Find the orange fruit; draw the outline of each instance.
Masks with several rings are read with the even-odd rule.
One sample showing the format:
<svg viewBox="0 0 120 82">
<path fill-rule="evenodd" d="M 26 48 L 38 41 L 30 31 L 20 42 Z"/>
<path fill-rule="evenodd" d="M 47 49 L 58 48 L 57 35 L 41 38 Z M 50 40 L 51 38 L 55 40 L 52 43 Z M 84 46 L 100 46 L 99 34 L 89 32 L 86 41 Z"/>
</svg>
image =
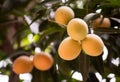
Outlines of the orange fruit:
<svg viewBox="0 0 120 82">
<path fill-rule="evenodd" d="M 17 74 L 21 74 L 31 72 L 33 68 L 33 61 L 29 58 L 31 57 L 25 56 L 21 56 L 17 58 L 13 63 L 13 71 Z"/>
<path fill-rule="evenodd" d="M 72 60 L 78 57 L 81 51 L 81 43 L 72 39 L 70 38 L 72 37 L 68 37 L 64 39 L 60 44 L 58 49 L 58 53 L 60 57 L 61 58 L 65 60 Z"/>
<path fill-rule="evenodd" d="M 92 24 L 91 24 L 93 28 L 110 28 L 111 25 L 110 20 L 110 19 L 105 17 L 104 19 L 101 15 L 100 17 L 94 20 L 93 20 Z"/>
<path fill-rule="evenodd" d="M 88 34 L 84 40 L 82 40 L 82 48 L 86 54 L 88 54 L 90 56 L 97 56 L 101 55 L 102 51 L 103 53 L 104 44 L 102 40 L 98 35 L 94 34 Z"/>
<path fill-rule="evenodd" d="M 43 52 L 41 52 L 36 54 L 35 53 L 33 60 L 34 66 L 39 70 L 44 71 L 48 70 L 52 67 L 53 63 L 53 59 L 51 55 L 47 53 Z"/>
<path fill-rule="evenodd" d="M 73 18 L 74 18 L 74 11 L 69 7 L 66 6 L 62 6 L 58 8 L 55 12 L 55 21 L 59 24 L 67 25 L 68 22 Z"/>
<path fill-rule="evenodd" d="M 85 21 L 79 18 L 75 18 L 73 19 L 68 23 L 67 28 L 67 32 L 70 37 L 75 40 L 79 41 L 84 39 L 88 33 L 88 26 Z"/>
</svg>

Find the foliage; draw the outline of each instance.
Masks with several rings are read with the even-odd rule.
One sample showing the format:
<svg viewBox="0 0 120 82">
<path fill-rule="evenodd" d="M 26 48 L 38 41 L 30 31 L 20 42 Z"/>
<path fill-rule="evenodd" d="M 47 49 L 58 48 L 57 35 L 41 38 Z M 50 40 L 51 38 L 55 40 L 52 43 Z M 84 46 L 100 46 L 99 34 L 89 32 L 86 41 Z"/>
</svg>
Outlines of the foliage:
<svg viewBox="0 0 120 82">
<path fill-rule="evenodd" d="M 119 82 L 120 78 L 119 79 L 120 73 L 120 64 L 116 65 L 110 61 L 115 60 L 120 57 L 120 43 L 119 45 L 120 39 L 120 29 L 119 31 L 120 25 L 120 0 L 1 0 L 0 3 L 0 56 L 0 60 L 3 61 L 1 60 L 11 59 L 12 62 L 19 56 L 23 54 L 28 55 L 34 54 L 35 52 L 35 48 L 38 47 L 43 51 L 45 51 L 51 53 L 54 58 L 54 64 L 52 68 L 50 70 L 42 72 L 34 68 L 34 69 L 31 73 L 33 77 L 31 82 L 62 82 L 62 80 L 67 80 L 64 82 L 80 82 L 80 81 L 73 78 L 72 79 L 72 75 L 76 72 L 78 72 L 82 73 L 84 82 L 98 82 L 98 80 L 95 75 L 96 72 L 99 72 L 102 76 L 104 78 L 109 82 L 110 78 L 106 77 L 111 73 L 114 73 L 116 78 L 116 82 Z M 78 17 L 83 19 L 87 14 L 92 13 L 97 13 L 91 17 L 88 21 L 90 21 L 94 19 L 102 14 L 105 18 L 106 17 L 110 18 L 111 22 L 111 27 L 107 29 L 102 28 L 98 29 L 93 29 L 93 31 L 103 39 L 105 45 L 108 50 L 108 56 L 106 60 L 102 59 L 103 54 L 100 55 L 102 56 L 97 57 L 93 57 L 87 56 L 82 50 L 82 52 L 79 57 L 74 60 L 70 61 L 66 61 L 59 58 L 57 50 L 60 43 L 64 38 L 68 36 L 66 32 L 66 26 L 58 25 L 60 24 L 55 23 L 54 19 L 53 14 L 58 7 L 63 6 L 61 5 L 65 5 L 70 7 L 74 10 L 75 14 L 75 17 Z M 5 67 L 1 67 L 0 69 L 0 73 L 9 75 L 10 81 L 8 82 L 19 82 L 18 74 L 17 76 L 12 70 L 12 64 L 10 63 Z M 99 13 L 95 12 L 100 9 L 103 10 Z M 31 21 L 27 21 L 26 15 L 30 20 L 31 18 Z M 34 31 L 33 30 L 34 27 L 36 30 L 40 30 L 38 32 Z M 32 36 L 32 41 L 27 37 Z"/>
</svg>

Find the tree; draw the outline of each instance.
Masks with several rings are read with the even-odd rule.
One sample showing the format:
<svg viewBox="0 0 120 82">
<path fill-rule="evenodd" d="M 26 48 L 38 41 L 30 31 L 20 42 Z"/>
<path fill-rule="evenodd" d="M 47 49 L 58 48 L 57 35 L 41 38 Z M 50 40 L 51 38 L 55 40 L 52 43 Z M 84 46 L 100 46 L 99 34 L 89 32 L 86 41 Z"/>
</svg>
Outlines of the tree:
<svg viewBox="0 0 120 82">
<path fill-rule="evenodd" d="M 119 32 L 120 24 L 120 4 L 119 6 L 120 1 L 118 0 L 1 0 L 0 3 L 0 55 L 0 59 L 1 63 L 3 61 L 7 63 L 7 65 L 5 66 L 1 66 L 0 69 L 0 73 L 4 75 L 8 75 L 9 77 L 9 82 L 17 82 L 22 81 L 19 77 L 19 75 L 13 72 L 12 67 L 13 62 L 21 55 L 34 56 L 35 52 L 36 49 L 40 49 L 40 50 L 48 53 L 52 56 L 54 60 L 54 64 L 53 65 L 49 70 L 45 71 L 41 71 L 37 69 L 36 70 L 35 66 L 30 74 L 32 74 L 32 82 L 80 82 L 80 81 L 72 77 L 76 72 L 81 73 L 83 77 L 83 82 L 99 82 L 99 80 L 96 76 L 96 73 L 99 73 L 102 77 L 104 79 L 108 82 L 112 79 L 107 76 L 111 73 L 115 74 L 116 82 L 120 81 L 119 75 L 120 77 L 120 73 L 119 71 L 120 67 L 119 63 L 120 59 L 119 60 L 120 54 L 120 43 L 119 45 L 120 37 Z M 100 56 L 94 57 L 88 56 L 82 49 L 82 52 L 76 59 L 69 61 L 64 60 L 59 57 L 58 52 L 58 48 L 63 39 L 68 36 L 67 32 L 66 31 L 66 25 L 62 25 L 55 22 L 54 15 L 55 11 L 61 6 L 67 6 L 71 8 L 73 10 L 75 14 L 75 18 L 80 18 L 84 20 L 87 24 L 89 28 L 89 33 L 93 33 L 96 34 L 101 37 L 105 45 L 105 48 L 103 52 Z M 98 28 L 92 28 L 92 24 L 97 18 L 101 17 L 102 15 L 102 19 L 100 22 L 101 25 L 102 23 L 106 17 L 110 19 L 111 26 L 108 27 L 110 28 Z M 108 56 L 105 59 L 102 57 L 106 55 Z M 118 62 L 117 65 L 114 61 Z M 10 60 L 12 62 L 7 62 Z"/>
</svg>

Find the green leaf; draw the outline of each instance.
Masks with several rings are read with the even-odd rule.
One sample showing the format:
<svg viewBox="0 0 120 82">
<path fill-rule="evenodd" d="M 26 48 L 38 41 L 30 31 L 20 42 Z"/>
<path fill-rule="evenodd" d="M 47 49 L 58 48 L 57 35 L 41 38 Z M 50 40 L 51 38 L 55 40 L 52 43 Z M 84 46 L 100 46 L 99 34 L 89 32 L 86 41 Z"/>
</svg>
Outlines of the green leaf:
<svg viewBox="0 0 120 82">
<path fill-rule="evenodd" d="M 42 29 L 43 28 L 44 30 L 42 30 L 42 32 L 40 33 L 41 38 L 54 33 L 59 32 L 61 33 L 65 32 L 65 28 L 60 27 L 60 26 L 53 22 L 46 22 L 47 23 L 40 26 L 40 29 Z M 43 27 L 45 27 L 43 28 Z M 45 29 L 44 28 L 45 28 Z"/>
<path fill-rule="evenodd" d="M 90 25 L 92 21 L 101 16 L 99 15 L 101 14 L 95 13 L 89 13 L 83 18 L 85 22 L 89 25 Z"/>
<path fill-rule="evenodd" d="M 105 0 L 109 3 L 105 3 L 105 5 L 113 7 L 120 7 L 120 3 L 119 5 L 120 1 L 120 0 Z"/>
<path fill-rule="evenodd" d="M 50 71 L 54 72 L 51 70 L 43 71 L 37 70 L 39 69 L 34 68 L 32 72 L 33 77 L 31 82 L 57 82 L 54 77 L 55 77 L 57 76 L 52 76 L 52 73 Z"/>
<path fill-rule="evenodd" d="M 33 42 L 38 42 L 40 38 L 40 36 L 41 35 L 38 34 L 34 35 L 33 40 Z"/>
<path fill-rule="evenodd" d="M 38 19 L 39 19 L 44 16 L 46 15 L 47 8 L 43 6 L 41 6 L 39 10 L 35 13 L 35 16 L 32 21 L 30 25 Z"/>
<path fill-rule="evenodd" d="M 61 58 L 57 56 L 57 60 L 58 68 L 61 74 L 62 74 L 67 78 L 69 78 L 70 75 L 72 70 L 66 61 L 62 60 Z"/>
<path fill-rule="evenodd" d="M 4 52 L 0 50 L 0 60 L 4 59 L 6 57 Z"/>
<path fill-rule="evenodd" d="M 86 81 L 88 77 L 89 70 L 90 62 L 89 56 L 88 56 L 82 52 L 79 57 L 74 60 L 70 61 L 68 61 L 68 63 L 73 70 L 81 72 L 83 76 L 83 80 Z"/>
<path fill-rule="evenodd" d="M 86 10 L 84 9 L 73 8 L 73 10 L 75 13 L 75 17 L 82 18 L 86 15 Z"/>
<path fill-rule="evenodd" d="M 116 77 L 116 82 L 120 82 L 120 77 Z"/>
<path fill-rule="evenodd" d="M 101 55 L 97 57 L 90 57 L 91 62 L 94 67 L 99 73 L 103 74 L 104 72 L 104 65 L 103 64 L 102 55 Z"/>
<path fill-rule="evenodd" d="M 30 45 L 31 42 L 29 41 L 27 37 L 25 39 L 24 37 L 21 41 L 20 46 L 22 47 L 26 47 L 24 46 Z"/>
</svg>

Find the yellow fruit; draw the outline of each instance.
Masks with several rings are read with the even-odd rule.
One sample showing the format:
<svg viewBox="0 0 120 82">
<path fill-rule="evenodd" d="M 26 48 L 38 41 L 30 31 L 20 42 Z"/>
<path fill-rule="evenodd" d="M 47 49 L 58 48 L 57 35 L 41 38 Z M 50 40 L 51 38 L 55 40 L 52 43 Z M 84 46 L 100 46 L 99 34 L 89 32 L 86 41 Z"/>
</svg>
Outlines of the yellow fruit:
<svg viewBox="0 0 120 82">
<path fill-rule="evenodd" d="M 21 74 L 31 72 L 33 68 L 33 61 L 29 58 L 31 57 L 25 56 L 21 56 L 17 58 L 13 63 L 13 71 L 17 74 Z"/>
<path fill-rule="evenodd" d="M 84 39 L 88 33 L 88 27 L 86 23 L 86 22 L 79 18 L 75 18 L 73 19 L 68 23 L 67 28 L 67 32 L 70 37 L 75 40 L 79 41 Z"/>
<path fill-rule="evenodd" d="M 101 54 L 103 51 L 104 44 L 102 40 L 98 35 L 94 34 L 88 34 L 84 40 L 82 40 L 82 48 L 86 54 L 88 54 L 90 56 L 97 56 L 101 55 Z"/>
<path fill-rule="evenodd" d="M 33 60 L 34 66 L 39 70 L 44 71 L 48 70 L 52 67 L 53 63 L 53 59 L 51 55 L 44 52 L 40 52 L 40 53 L 35 54 Z"/>
<path fill-rule="evenodd" d="M 58 8 L 55 12 L 55 21 L 60 24 L 67 25 L 67 24 L 70 20 L 74 18 L 74 12 L 70 7 L 64 6 L 62 6 Z"/>
<path fill-rule="evenodd" d="M 111 25 L 110 20 L 109 18 L 103 18 L 101 15 L 100 17 L 94 20 L 92 24 L 92 27 L 95 28 L 110 28 Z"/>
<path fill-rule="evenodd" d="M 72 37 L 68 37 L 64 39 L 59 46 L 58 51 L 59 56 L 63 59 L 66 60 L 72 60 L 78 57 L 81 51 L 81 43 L 72 39 L 70 38 Z"/>
</svg>

